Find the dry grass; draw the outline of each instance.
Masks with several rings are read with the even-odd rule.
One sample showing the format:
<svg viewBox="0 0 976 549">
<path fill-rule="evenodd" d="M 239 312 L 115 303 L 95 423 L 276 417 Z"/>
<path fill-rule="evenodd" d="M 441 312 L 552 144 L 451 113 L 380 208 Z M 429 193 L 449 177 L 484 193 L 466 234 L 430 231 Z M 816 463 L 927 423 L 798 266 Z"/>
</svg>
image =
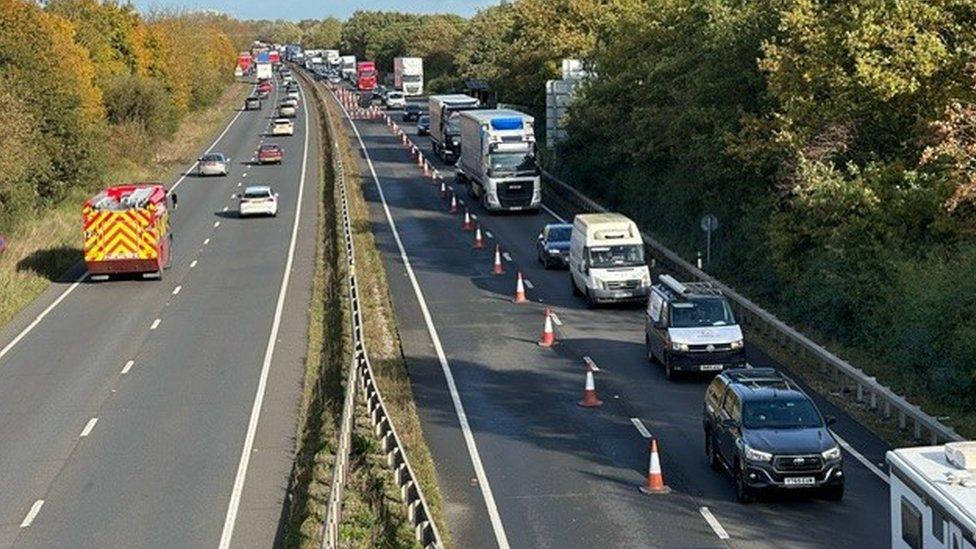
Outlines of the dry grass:
<svg viewBox="0 0 976 549">
<path fill-rule="evenodd" d="M 65 273 L 82 259 L 80 205 L 92 190 L 77 190 L 60 203 L 41 213 L 14 226 L 6 236 L 9 245 L 0 258 L 0 326 L 7 324 L 17 313 L 49 287 L 51 282 L 64 280 Z M 169 181 L 192 161 L 200 149 L 211 141 L 249 90 L 249 85 L 237 82 L 229 87 L 213 107 L 187 117 L 172 138 L 151 148 L 155 151 L 151 162 L 141 163 L 129 160 L 134 157 L 149 158 L 149 154 L 138 154 L 150 150 L 149 145 L 137 138 L 131 128 L 116 128 L 109 141 L 110 157 L 114 159 L 114 165 L 109 168 L 106 182 L 141 181 Z"/>
</svg>

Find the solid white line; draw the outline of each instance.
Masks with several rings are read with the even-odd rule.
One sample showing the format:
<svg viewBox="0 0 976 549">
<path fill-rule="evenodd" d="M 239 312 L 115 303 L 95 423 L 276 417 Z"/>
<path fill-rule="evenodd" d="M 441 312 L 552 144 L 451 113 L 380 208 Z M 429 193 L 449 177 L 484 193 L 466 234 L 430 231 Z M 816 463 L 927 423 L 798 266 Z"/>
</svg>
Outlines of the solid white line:
<svg viewBox="0 0 976 549">
<path fill-rule="evenodd" d="M 554 324 L 558 326 L 562 326 L 563 323 L 562 323 L 560 319 L 554 311 L 550 311 L 550 316 Z"/>
<path fill-rule="evenodd" d="M 197 260 L 193 260 L 190 264 L 190 268 L 194 268 L 197 264 Z"/>
<path fill-rule="evenodd" d="M 120 373 L 122 375 L 127 374 L 131 369 L 134 364 L 134 360 L 131 360 L 127 361 Z"/>
<path fill-rule="evenodd" d="M 20 528 L 25 528 L 30 526 L 40 511 L 44 503 L 44 500 L 37 500 L 33 504 L 25 517 L 20 525 Z"/>
<path fill-rule="evenodd" d="M 209 153 L 226 134 L 244 111 L 238 111 L 236 115 L 231 120 L 224 129 L 204 152 L 204 154 Z M 186 179 L 186 174 L 190 173 L 198 166 L 198 162 L 194 162 L 188 170 L 170 187 L 169 191 L 173 191 Z"/>
<path fill-rule="evenodd" d="M 88 436 L 96 425 L 98 421 L 98 417 L 92 417 L 85 426 L 81 433 L 80 432 L 79 438 L 83 438 Z"/>
<path fill-rule="evenodd" d="M 175 287 L 172 292 L 172 295 L 178 295 L 180 292 L 183 286 L 179 285 Z"/>
<path fill-rule="evenodd" d="M 203 242 L 204 247 L 205 246 L 209 244 L 210 240 L 210 238 L 206 238 Z"/>
<path fill-rule="evenodd" d="M 356 135 L 378 192 L 388 224 L 399 250 L 400 256 L 408 275 L 444 374 L 459 423 L 479 486 L 484 499 L 497 544 L 502 549 L 509 549 L 509 544 L 487 476 L 456 385 L 455 380 L 424 297 L 386 200 L 382 185 L 378 177 L 368 151 L 356 125 L 345 108 L 339 104 Z"/>
<path fill-rule="evenodd" d="M 642 421 L 639 418 L 633 417 L 629 419 L 644 439 L 650 439 L 651 435 Z"/>
<path fill-rule="evenodd" d="M 564 219 L 549 208 L 543 204 L 541 205 L 542 209 L 543 209 L 558 221 L 562 223 L 566 223 L 565 219 Z"/>
<path fill-rule="evenodd" d="M 831 433 L 837 441 L 841 448 L 849 453 L 870 471 L 873 473 L 887 484 L 890 484 L 888 476 L 879 468 L 864 456 L 856 450 L 845 440 L 832 430 Z"/>
<path fill-rule="evenodd" d="M 0 360 L 18 343 L 31 331 L 57 306 L 72 292 L 77 288 L 88 275 L 86 272 L 77 279 L 60 295 L 47 307 L 11 341 L 0 350 Z"/>
<path fill-rule="evenodd" d="M 301 215 L 302 200 L 305 183 L 308 156 L 309 134 L 308 116 L 304 116 L 305 139 L 301 172 L 296 201 L 296 211 L 286 261 L 265 354 L 241 454 L 219 544 L 219 549 L 227 549 L 230 545 L 246 477 L 267 384 L 270 369 L 276 345 L 294 258 Z M 301 97 L 304 103 L 304 90 L 300 88 Z"/>
<path fill-rule="evenodd" d="M 157 318 L 152 322 L 150 329 L 151 330 L 155 330 L 160 325 L 161 321 L 161 319 Z"/>
<path fill-rule="evenodd" d="M 726 540 L 730 538 L 729 534 L 727 532 L 707 507 L 701 507 L 700 512 L 703 517 L 717 535 L 719 539 Z"/>
</svg>

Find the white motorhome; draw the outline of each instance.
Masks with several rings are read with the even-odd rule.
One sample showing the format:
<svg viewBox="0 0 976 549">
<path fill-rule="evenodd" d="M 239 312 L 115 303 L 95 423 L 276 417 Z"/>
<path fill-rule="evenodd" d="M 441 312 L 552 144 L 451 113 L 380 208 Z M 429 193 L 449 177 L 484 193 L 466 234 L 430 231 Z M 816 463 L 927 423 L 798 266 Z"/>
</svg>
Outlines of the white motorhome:
<svg viewBox="0 0 976 549">
<path fill-rule="evenodd" d="M 976 441 L 947 443 L 943 446 L 913 447 L 887 451 L 886 458 L 889 468 L 891 532 L 891 548 L 896 549 L 976 549 Z"/>
<path fill-rule="evenodd" d="M 575 215 L 570 242 L 569 269 L 573 294 L 586 296 L 588 305 L 610 302 L 640 301 L 647 298 L 651 285 L 650 273 L 645 260 L 644 245 L 638 226 L 627 217 L 617 213 L 594 213 Z"/>
<path fill-rule="evenodd" d="M 423 95 L 424 84 L 423 79 L 423 59 L 419 57 L 398 57 L 394 59 L 394 84 L 395 88 L 401 90 L 405 96 L 418 96 Z"/>
<path fill-rule="evenodd" d="M 455 163 L 460 153 L 461 141 L 460 131 L 457 122 L 458 112 L 475 109 L 480 106 L 478 99 L 463 94 L 431 95 L 428 102 L 430 121 L 430 138 L 435 154 L 446 163 L 451 164 Z"/>
<path fill-rule="evenodd" d="M 458 117 L 458 124 L 461 140 L 461 151 L 457 164 L 457 176 L 460 181 L 467 184 L 470 195 L 479 199 L 487 211 L 499 211 L 538 210 L 541 205 L 541 192 L 540 171 L 536 161 L 533 117 L 515 110 L 470 110 L 461 112 Z"/>
<path fill-rule="evenodd" d="M 357 74 L 356 57 L 357 56 L 351 55 L 340 56 L 341 66 L 341 76 L 346 79 L 351 81 L 355 80 Z"/>
</svg>

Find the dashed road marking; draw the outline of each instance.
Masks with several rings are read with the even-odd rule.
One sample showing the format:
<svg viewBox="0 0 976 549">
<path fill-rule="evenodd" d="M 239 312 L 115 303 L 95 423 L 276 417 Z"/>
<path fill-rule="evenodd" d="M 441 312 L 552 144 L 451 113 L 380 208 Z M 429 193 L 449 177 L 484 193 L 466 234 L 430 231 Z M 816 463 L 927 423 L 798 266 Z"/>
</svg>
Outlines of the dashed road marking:
<svg viewBox="0 0 976 549">
<path fill-rule="evenodd" d="M 629 419 L 644 439 L 650 439 L 651 435 L 644 424 L 638 417 L 633 417 Z"/>
<path fill-rule="evenodd" d="M 239 187 L 243 186 L 242 185 L 242 182 L 238 182 L 237 185 Z M 234 198 L 234 196 L 232 193 L 231 198 Z"/>
<path fill-rule="evenodd" d="M 728 533 L 711 512 L 708 507 L 701 507 L 700 512 L 703 517 L 717 535 L 719 539 L 726 540 L 731 539 Z"/>
<path fill-rule="evenodd" d="M 178 295 L 180 292 L 183 286 L 179 285 L 175 287 L 172 292 L 172 295 Z"/>
<path fill-rule="evenodd" d="M 561 321 L 555 312 L 550 312 L 550 316 L 554 324 L 558 326 L 562 326 L 562 322 Z"/>
<path fill-rule="evenodd" d="M 228 206 L 224 206 L 222 210 L 224 212 L 228 211 L 229 207 Z"/>
<path fill-rule="evenodd" d="M 161 319 L 157 318 L 156 318 L 151 325 L 150 330 L 154 330 L 157 329 L 161 322 Z"/>
<path fill-rule="evenodd" d="M 197 264 L 197 260 L 193 260 L 190 264 L 190 268 L 194 268 Z"/>
<path fill-rule="evenodd" d="M 246 178 L 247 176 L 247 172 L 243 172 L 245 173 L 242 173 L 242 178 Z"/>
<path fill-rule="evenodd" d="M 485 231 L 485 236 L 490 239 L 493 239 L 493 236 L 491 232 L 489 231 Z"/>
<path fill-rule="evenodd" d="M 219 227 L 220 226 L 220 222 L 218 221 L 216 221 L 213 226 L 215 228 Z"/>
<path fill-rule="evenodd" d="M 125 363 L 120 373 L 121 375 L 125 375 L 126 374 L 130 371 L 134 364 L 134 360 L 130 360 Z"/>
<path fill-rule="evenodd" d="M 527 279 L 523 278 L 523 282 L 527 289 L 532 289 L 535 287 L 534 286 L 529 279 Z"/>
<path fill-rule="evenodd" d="M 92 417 L 87 423 L 80 434 L 78 438 L 84 438 L 88 436 L 96 425 L 98 421 L 98 417 Z"/>
<path fill-rule="evenodd" d="M 506 261 L 510 262 L 512 261 L 511 254 L 510 256 L 509 252 L 503 252 L 502 255 Z"/>
<path fill-rule="evenodd" d="M 35 501 L 20 525 L 20 528 L 26 528 L 30 526 L 40 511 L 44 503 L 44 500 L 40 500 Z"/>
<path fill-rule="evenodd" d="M 206 238 L 203 242 L 204 247 L 205 246 L 209 244 L 210 240 L 210 238 Z"/>
</svg>

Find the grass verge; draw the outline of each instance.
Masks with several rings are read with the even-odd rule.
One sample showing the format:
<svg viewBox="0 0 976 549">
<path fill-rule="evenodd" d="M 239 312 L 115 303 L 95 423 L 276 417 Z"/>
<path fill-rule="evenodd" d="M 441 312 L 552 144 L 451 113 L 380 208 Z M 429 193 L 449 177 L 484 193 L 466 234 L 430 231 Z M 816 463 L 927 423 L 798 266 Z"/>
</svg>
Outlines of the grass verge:
<svg viewBox="0 0 976 549">
<path fill-rule="evenodd" d="M 60 280 L 71 267 L 82 260 L 81 241 L 81 203 L 96 189 L 80 189 L 72 193 L 57 205 L 24 220 L 10 228 L 6 235 L 8 246 L 0 257 L 0 326 L 6 325 L 18 312 L 35 299 L 55 281 Z M 114 159 L 105 182 L 146 181 L 168 181 L 187 167 L 203 147 L 209 144 L 250 90 L 250 85 L 242 82 L 231 84 L 214 106 L 186 117 L 173 137 L 161 143 L 137 147 L 146 151 L 141 154 L 133 154 L 131 147 L 137 145 L 128 140 L 123 128 L 117 135 L 110 136 L 110 158 Z M 133 161 L 133 157 L 146 158 L 145 162 Z"/>
</svg>

